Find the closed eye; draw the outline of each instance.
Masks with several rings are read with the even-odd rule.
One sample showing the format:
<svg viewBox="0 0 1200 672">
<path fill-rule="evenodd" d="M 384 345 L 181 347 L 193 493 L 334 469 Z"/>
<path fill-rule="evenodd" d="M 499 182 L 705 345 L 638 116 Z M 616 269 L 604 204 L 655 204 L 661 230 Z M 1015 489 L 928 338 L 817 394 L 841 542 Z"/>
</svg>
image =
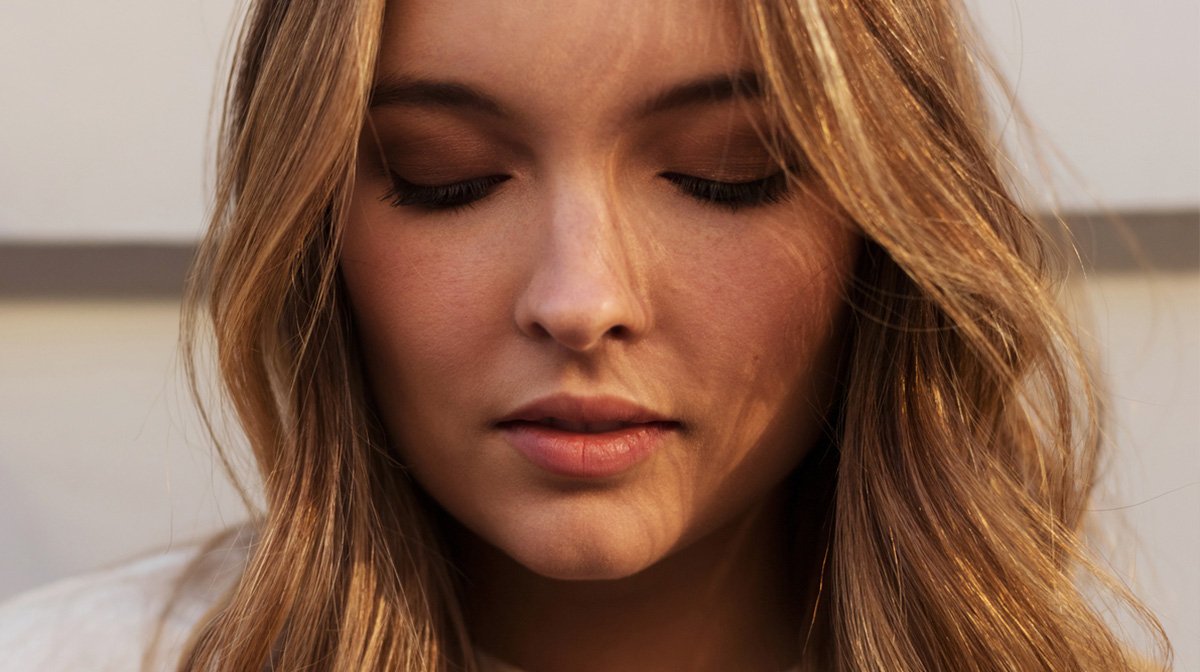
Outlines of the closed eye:
<svg viewBox="0 0 1200 672">
<path fill-rule="evenodd" d="M 780 202 L 786 198 L 789 188 L 787 172 L 781 171 L 753 181 L 730 182 L 707 179 L 675 172 L 663 173 L 659 176 L 672 183 L 684 194 L 701 202 L 732 210 L 747 207 L 763 206 Z M 500 184 L 510 179 L 509 175 L 493 175 L 440 185 L 427 185 L 410 182 L 393 173 L 390 176 L 392 187 L 380 198 L 394 207 L 415 207 L 427 210 L 451 210 L 468 206 L 486 197 Z"/>
<path fill-rule="evenodd" d="M 440 185 L 426 185 L 410 182 L 391 172 L 390 176 L 392 187 L 380 198 L 395 207 L 409 206 L 433 211 L 440 210 L 451 210 L 466 207 L 486 197 L 500 184 L 510 179 L 509 175 L 493 175 Z"/>
<path fill-rule="evenodd" d="M 778 172 L 756 180 L 741 182 L 729 182 L 712 180 L 674 172 L 661 173 L 660 176 L 673 184 L 686 195 L 699 201 L 716 206 L 734 210 L 745 207 L 763 206 L 779 202 L 785 199 L 789 192 L 788 172 L 782 170 Z"/>
</svg>

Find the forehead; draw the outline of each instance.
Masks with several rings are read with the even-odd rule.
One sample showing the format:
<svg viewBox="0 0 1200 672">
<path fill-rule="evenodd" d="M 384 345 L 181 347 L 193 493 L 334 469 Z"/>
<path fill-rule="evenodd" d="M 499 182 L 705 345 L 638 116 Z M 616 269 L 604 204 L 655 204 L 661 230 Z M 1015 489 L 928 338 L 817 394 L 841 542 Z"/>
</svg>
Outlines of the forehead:
<svg viewBox="0 0 1200 672">
<path fill-rule="evenodd" d="M 399 0 L 388 3 L 377 77 L 407 76 L 459 82 L 486 90 L 522 112 L 535 116 L 577 116 L 613 110 L 679 81 L 748 69 L 748 61 L 738 47 L 739 28 L 731 3 L 720 0 L 428 0 Z"/>
</svg>

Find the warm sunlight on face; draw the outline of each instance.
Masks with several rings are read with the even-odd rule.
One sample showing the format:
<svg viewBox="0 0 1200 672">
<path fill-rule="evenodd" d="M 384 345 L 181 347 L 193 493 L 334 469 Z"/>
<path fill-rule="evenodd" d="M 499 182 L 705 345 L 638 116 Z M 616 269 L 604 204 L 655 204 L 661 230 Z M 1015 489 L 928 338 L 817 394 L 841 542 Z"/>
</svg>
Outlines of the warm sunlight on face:
<svg viewBox="0 0 1200 672">
<path fill-rule="evenodd" d="M 465 527 L 538 574 L 565 579 L 619 578 L 639 571 L 741 516 L 768 496 L 818 438 L 830 401 L 843 291 L 857 248 L 855 236 L 806 190 L 789 186 L 754 130 L 765 119 L 754 91 L 754 65 L 739 52 L 736 19 L 717 2 L 614 0 L 506 3 L 481 1 L 389 3 L 370 125 L 364 137 L 342 263 L 370 388 L 393 446 L 420 484 Z"/>
</svg>

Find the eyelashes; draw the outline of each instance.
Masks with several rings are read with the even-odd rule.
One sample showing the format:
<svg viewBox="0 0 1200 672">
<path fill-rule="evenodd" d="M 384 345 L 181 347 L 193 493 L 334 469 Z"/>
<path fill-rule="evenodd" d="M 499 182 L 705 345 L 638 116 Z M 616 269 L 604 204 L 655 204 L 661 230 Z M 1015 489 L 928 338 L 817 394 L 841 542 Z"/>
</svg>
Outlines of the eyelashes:
<svg viewBox="0 0 1200 672">
<path fill-rule="evenodd" d="M 393 207 L 412 206 L 428 210 L 450 210 L 465 207 L 484 198 L 492 192 L 496 186 L 511 178 L 506 175 L 494 175 L 442 185 L 421 185 L 404 180 L 395 174 L 390 173 L 392 186 L 381 199 L 390 203 Z"/>
<path fill-rule="evenodd" d="M 742 182 L 727 182 L 710 180 L 679 173 L 665 173 L 660 176 L 676 185 L 683 193 L 703 202 L 733 210 L 745 207 L 763 206 L 781 201 L 786 195 L 789 187 L 786 171 L 780 171 L 760 179 Z"/>
<path fill-rule="evenodd" d="M 732 211 L 749 207 L 760 207 L 780 202 L 789 194 L 788 172 L 782 170 L 760 179 L 742 182 L 728 182 L 711 180 L 676 172 L 666 172 L 658 176 L 671 183 L 683 194 L 705 204 Z M 451 211 L 467 207 L 487 197 L 501 184 L 512 178 L 507 175 L 493 175 L 441 185 L 422 185 L 405 180 L 394 173 L 390 173 L 391 187 L 380 199 L 395 207 L 413 207 L 429 211 Z"/>
</svg>

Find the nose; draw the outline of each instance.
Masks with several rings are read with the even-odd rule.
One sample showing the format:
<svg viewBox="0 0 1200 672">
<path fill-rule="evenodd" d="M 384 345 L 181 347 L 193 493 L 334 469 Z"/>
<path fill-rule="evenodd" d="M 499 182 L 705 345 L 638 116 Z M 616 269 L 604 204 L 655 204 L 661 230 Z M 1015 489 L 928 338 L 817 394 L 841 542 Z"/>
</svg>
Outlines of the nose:
<svg viewBox="0 0 1200 672">
<path fill-rule="evenodd" d="M 610 341 L 630 341 L 642 335 L 650 322 L 646 302 L 640 294 L 638 258 L 630 232 L 621 230 L 611 208 L 603 197 L 590 197 L 576 192 L 555 200 L 543 220 L 541 240 L 527 284 L 517 299 L 514 316 L 518 327 L 526 336 L 539 341 L 551 341 L 574 352 L 583 353 L 591 351 Z"/>
</svg>

